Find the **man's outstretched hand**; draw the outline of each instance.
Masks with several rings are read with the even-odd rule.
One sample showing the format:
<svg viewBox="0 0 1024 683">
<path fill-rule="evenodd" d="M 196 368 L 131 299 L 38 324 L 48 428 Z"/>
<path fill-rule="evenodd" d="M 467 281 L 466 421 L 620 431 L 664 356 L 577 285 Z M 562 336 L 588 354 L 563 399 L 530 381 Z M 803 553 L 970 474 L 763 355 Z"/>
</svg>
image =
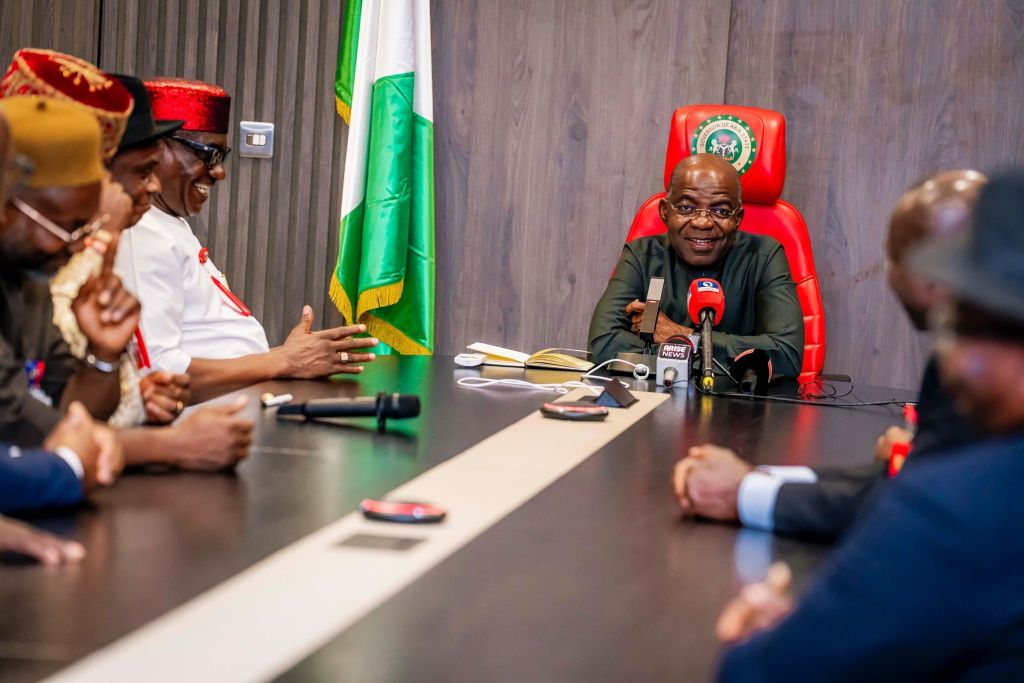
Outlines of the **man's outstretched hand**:
<svg viewBox="0 0 1024 683">
<path fill-rule="evenodd" d="M 372 347 L 379 343 L 376 338 L 357 338 L 352 336 L 367 331 L 363 324 L 344 326 L 312 332 L 313 310 L 308 304 L 303 309 L 300 321 L 290 332 L 283 345 L 273 350 L 283 364 L 278 376 L 308 379 L 319 378 L 340 373 L 357 374 L 365 370 L 361 364 L 375 360 L 375 354 L 355 352 L 356 350 Z"/>
</svg>

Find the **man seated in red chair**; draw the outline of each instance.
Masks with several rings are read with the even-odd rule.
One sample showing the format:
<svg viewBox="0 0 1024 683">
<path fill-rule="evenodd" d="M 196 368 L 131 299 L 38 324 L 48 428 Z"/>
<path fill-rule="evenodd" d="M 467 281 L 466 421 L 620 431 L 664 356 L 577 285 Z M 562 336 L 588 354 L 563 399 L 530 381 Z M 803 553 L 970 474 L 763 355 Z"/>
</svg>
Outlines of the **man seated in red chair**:
<svg viewBox="0 0 1024 683">
<path fill-rule="evenodd" d="M 714 358 L 726 368 L 742 352 L 756 348 L 768 353 L 773 377 L 797 377 L 801 369 L 804 331 L 803 316 L 784 250 L 775 239 L 738 231 L 744 214 L 738 172 L 727 160 L 711 154 L 698 154 L 684 158 L 673 170 L 666 198 L 661 201 L 659 212 L 668 234 L 639 238 L 625 245 L 614 274 L 595 309 L 589 331 L 589 350 L 596 363 L 615 358 L 617 352 L 643 352 L 644 343 L 637 334 L 651 277 L 666 279 L 653 342 L 660 344 L 673 337 L 692 335 L 694 324 L 687 313 L 687 292 L 693 279 L 710 277 L 721 283 L 725 301 L 724 315 L 712 334 Z"/>
</svg>

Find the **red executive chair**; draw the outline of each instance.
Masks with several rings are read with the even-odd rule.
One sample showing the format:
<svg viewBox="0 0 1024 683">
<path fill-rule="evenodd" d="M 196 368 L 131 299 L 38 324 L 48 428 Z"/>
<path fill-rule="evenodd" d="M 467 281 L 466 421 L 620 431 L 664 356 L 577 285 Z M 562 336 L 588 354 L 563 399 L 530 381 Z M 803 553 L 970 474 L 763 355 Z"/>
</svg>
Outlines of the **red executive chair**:
<svg viewBox="0 0 1024 683">
<path fill-rule="evenodd" d="M 780 199 L 785 179 L 785 119 L 780 113 L 758 108 L 723 105 L 693 105 L 679 108 L 674 112 L 669 134 L 664 176 L 667 188 L 673 168 L 681 159 L 699 150 L 719 153 L 740 166 L 743 204 L 745 208 L 741 229 L 751 233 L 771 236 L 783 245 L 794 280 L 804 317 L 804 343 L 803 364 L 798 381 L 803 384 L 813 380 L 822 371 L 826 347 L 825 319 L 809 235 L 803 217 L 791 204 Z M 659 216 L 658 205 L 666 193 L 660 192 L 646 201 L 637 212 L 626 238 L 627 242 L 641 237 L 665 233 L 666 227 Z"/>
</svg>

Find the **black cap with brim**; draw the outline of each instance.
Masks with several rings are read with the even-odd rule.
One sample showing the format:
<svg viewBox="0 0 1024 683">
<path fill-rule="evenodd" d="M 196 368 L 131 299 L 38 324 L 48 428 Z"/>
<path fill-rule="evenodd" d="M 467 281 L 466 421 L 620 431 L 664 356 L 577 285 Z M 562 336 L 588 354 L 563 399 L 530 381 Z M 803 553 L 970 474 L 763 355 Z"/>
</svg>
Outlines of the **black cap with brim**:
<svg viewBox="0 0 1024 683">
<path fill-rule="evenodd" d="M 133 77 L 119 74 L 110 74 L 120 81 L 131 94 L 134 101 L 134 108 L 128 120 L 125 132 L 118 147 L 120 151 L 149 144 L 180 129 L 185 121 L 175 120 L 155 121 L 153 115 L 148 92 L 141 80 Z"/>
<path fill-rule="evenodd" d="M 917 274 L 950 290 L 957 298 L 998 316 L 1024 324 L 1024 293 L 1007 288 L 1003 280 L 973 265 L 965 251 L 968 245 L 966 240 L 950 240 L 940 244 L 928 244 L 911 253 L 908 266 Z"/>
<path fill-rule="evenodd" d="M 982 190 L 972 215 L 972 229 L 959 239 L 927 243 L 910 255 L 909 266 L 912 271 L 949 289 L 957 298 L 1002 318 L 1024 324 L 1024 172 L 1018 171 L 995 176 Z"/>
</svg>

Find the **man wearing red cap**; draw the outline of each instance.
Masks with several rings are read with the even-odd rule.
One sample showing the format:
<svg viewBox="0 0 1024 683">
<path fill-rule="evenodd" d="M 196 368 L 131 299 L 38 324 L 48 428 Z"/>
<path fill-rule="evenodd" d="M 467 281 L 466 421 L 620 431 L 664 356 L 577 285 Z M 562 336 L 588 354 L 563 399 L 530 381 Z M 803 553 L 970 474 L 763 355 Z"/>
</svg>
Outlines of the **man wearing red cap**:
<svg viewBox="0 0 1024 683">
<path fill-rule="evenodd" d="M 231 149 L 226 146 L 230 115 L 230 98 L 220 87 L 200 82 L 168 78 L 146 82 L 156 120 L 184 120 L 182 128 L 166 140 L 164 155 L 156 170 L 162 188 L 151 208 L 121 242 L 116 263 L 143 304 L 141 330 L 153 365 L 172 373 L 190 373 L 193 399 L 201 400 L 254 383 L 278 377 L 316 378 L 338 373 L 361 373 L 360 363 L 373 360 L 373 354 L 352 352 L 378 343 L 376 339 L 351 337 L 366 330 L 363 324 L 312 332 L 312 308 L 305 306 L 300 321 L 280 347 L 270 348 L 264 330 L 241 299 L 230 288 L 185 219 L 200 212 L 216 182 L 226 179 L 224 162 Z"/>
</svg>

